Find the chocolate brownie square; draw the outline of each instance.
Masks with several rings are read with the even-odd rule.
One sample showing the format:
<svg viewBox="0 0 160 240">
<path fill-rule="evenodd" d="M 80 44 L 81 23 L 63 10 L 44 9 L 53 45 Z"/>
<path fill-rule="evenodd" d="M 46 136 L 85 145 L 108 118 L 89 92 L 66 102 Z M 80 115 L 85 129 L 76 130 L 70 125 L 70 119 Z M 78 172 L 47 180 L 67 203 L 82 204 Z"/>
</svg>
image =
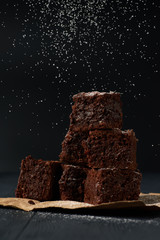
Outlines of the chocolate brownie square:
<svg viewBox="0 0 160 240">
<path fill-rule="evenodd" d="M 84 201 L 84 184 L 87 174 L 87 169 L 85 168 L 80 167 L 71 165 L 62 165 L 63 169 L 63 173 L 60 180 L 59 179 L 59 184 L 60 196 L 61 200 L 67 200 L 80 201 L 80 202 Z"/>
<path fill-rule="evenodd" d="M 115 201 L 130 200 L 137 200 L 139 196 L 140 192 L 140 187 L 142 175 L 141 174 L 138 170 L 134 171 L 130 170 L 121 170 L 114 168 L 116 169 L 92 169 L 88 171 L 88 174 L 85 182 L 84 193 L 84 202 L 86 202 L 92 204 L 98 204 L 102 203 Z"/>
<path fill-rule="evenodd" d="M 82 92 L 77 94 L 73 96 L 74 105 L 72 107 L 72 112 L 70 116 L 70 129 L 76 131 L 82 130 L 82 131 L 94 129 L 103 129 L 122 128 L 122 105 L 120 97 L 120 93 L 114 92 L 102 92 L 95 91 L 91 92 L 87 92 L 89 93 Z"/>
<path fill-rule="evenodd" d="M 122 131 L 119 129 L 109 129 L 107 130 L 98 130 L 90 131 L 87 140 L 82 142 L 82 144 L 84 148 L 84 153 L 86 156 L 88 160 L 88 166 L 92 168 L 110 168 L 127 169 L 131 169 L 135 170 L 137 168 L 136 157 L 136 146 L 137 140 L 135 136 L 135 133 L 131 130 Z"/>
<path fill-rule="evenodd" d="M 21 169 L 17 187 L 16 192 L 15 194 L 17 198 L 28 198 L 37 200 L 42 201 L 52 200 L 59 199 L 59 192 L 58 179 L 59 181 L 61 175 L 61 171 L 62 171 L 60 162 L 56 161 L 44 161 L 40 159 L 38 160 L 34 159 L 30 156 L 29 156 L 22 160 L 21 165 Z"/>
<path fill-rule="evenodd" d="M 60 160 L 60 161 L 68 164 L 75 165 L 80 165 L 84 166 L 88 164 L 88 161 L 85 154 L 84 155 L 83 141 L 87 139 L 88 135 L 88 131 L 80 131 L 76 132 L 69 130 L 66 135 L 64 140 L 62 143 L 62 151 L 60 155 L 59 154 Z"/>
</svg>

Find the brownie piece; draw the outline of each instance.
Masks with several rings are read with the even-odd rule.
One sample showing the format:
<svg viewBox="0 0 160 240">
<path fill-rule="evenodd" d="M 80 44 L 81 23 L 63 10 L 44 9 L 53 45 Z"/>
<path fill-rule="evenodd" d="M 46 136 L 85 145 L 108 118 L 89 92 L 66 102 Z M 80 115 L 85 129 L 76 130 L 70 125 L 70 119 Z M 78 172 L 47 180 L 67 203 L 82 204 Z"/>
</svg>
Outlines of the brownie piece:
<svg viewBox="0 0 160 240">
<path fill-rule="evenodd" d="M 88 164 L 88 161 L 85 154 L 84 155 L 83 141 L 87 139 L 88 135 L 88 131 L 83 131 L 76 132 L 69 130 L 66 135 L 64 140 L 62 143 L 62 151 L 60 155 L 59 154 L 60 160 L 60 161 L 66 163 L 76 165 L 80 165 L 84 166 Z"/>
<path fill-rule="evenodd" d="M 82 144 L 84 148 L 84 153 L 87 157 L 88 161 L 88 166 L 94 168 L 110 168 L 127 169 L 131 169 L 135 170 L 137 168 L 136 157 L 136 150 L 137 140 L 135 136 L 135 133 L 131 130 L 122 131 L 119 129 L 109 129 L 107 130 L 98 130 L 90 131 L 87 140 L 82 142 Z"/>
<path fill-rule="evenodd" d="M 70 129 L 76 131 L 82 130 L 82 131 L 94 129 L 104 129 L 111 128 L 109 129 L 116 128 L 122 128 L 122 105 L 120 97 L 120 93 L 114 92 L 102 92 L 94 91 L 92 92 L 87 92 L 89 93 L 82 92 L 77 94 L 73 96 L 74 105 L 72 107 L 72 112 L 70 116 Z"/>
<path fill-rule="evenodd" d="M 60 180 L 59 181 L 60 199 L 63 200 L 67 200 L 80 201 L 80 202 L 84 201 L 84 184 L 87 174 L 87 169 L 85 168 L 80 167 L 71 165 L 63 165 L 63 173 Z"/>
<path fill-rule="evenodd" d="M 17 187 L 15 195 L 19 198 L 29 198 L 41 201 L 43 201 L 59 199 L 59 190 L 58 181 L 60 178 L 62 171 L 60 162 L 56 161 L 44 161 L 41 159 L 38 160 L 34 159 L 30 156 L 29 156 L 22 160 L 21 165 L 21 169 Z"/>
<path fill-rule="evenodd" d="M 138 170 L 134 171 L 130 170 L 120 170 L 115 168 L 113 169 L 107 169 L 101 168 L 103 169 L 92 169 L 88 171 L 88 174 L 85 182 L 84 193 L 84 202 L 86 202 L 92 204 L 98 204 L 108 202 L 126 200 L 137 200 L 139 196 L 140 192 L 140 187 L 142 175 L 141 174 Z"/>
</svg>

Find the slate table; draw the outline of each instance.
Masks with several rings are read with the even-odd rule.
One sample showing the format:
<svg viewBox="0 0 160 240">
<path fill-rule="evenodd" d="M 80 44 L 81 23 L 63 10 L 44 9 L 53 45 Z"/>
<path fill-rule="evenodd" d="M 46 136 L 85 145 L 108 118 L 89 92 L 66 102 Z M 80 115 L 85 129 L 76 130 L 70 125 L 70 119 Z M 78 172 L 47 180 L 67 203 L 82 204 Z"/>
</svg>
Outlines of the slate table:
<svg viewBox="0 0 160 240">
<path fill-rule="evenodd" d="M 0 207 L 0 240 L 11 240 L 9 239 L 18 240 L 39 240 L 44 239 L 49 240 L 53 239 L 57 240 L 61 239 L 70 240 L 78 240 L 80 239 L 85 240 L 96 239 L 100 240 L 103 239 L 107 240 L 111 239 L 113 240 L 124 239 L 135 240 L 140 239 L 149 240 L 160 239 L 160 212 L 145 212 L 131 211 L 123 212 L 125 211 L 113 212 L 92 212 L 94 211 L 86 212 L 78 211 L 50 210 L 46 210 L 29 212 L 8 208 Z M 0 197 L 13 197 L 17 182 L 18 174 L 8 173 L 0 173 Z M 160 192 L 160 174 L 156 173 L 143 173 L 142 192 Z"/>
</svg>

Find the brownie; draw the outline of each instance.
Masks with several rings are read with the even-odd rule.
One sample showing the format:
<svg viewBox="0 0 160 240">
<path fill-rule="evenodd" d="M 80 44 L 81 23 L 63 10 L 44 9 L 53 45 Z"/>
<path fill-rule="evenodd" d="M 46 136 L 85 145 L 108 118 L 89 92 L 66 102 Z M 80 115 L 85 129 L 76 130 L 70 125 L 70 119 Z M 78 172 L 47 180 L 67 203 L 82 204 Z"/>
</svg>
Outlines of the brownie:
<svg viewBox="0 0 160 240">
<path fill-rule="evenodd" d="M 88 171 L 88 174 L 85 182 L 84 191 L 84 202 L 86 202 L 92 204 L 98 204 L 102 203 L 115 201 L 130 200 L 137 200 L 139 196 L 140 192 L 140 185 L 142 176 L 140 172 L 138 170 L 134 171 L 130 170 L 119 170 L 115 168 L 111 169 L 107 169 L 101 168 L 103 169 L 92 169 Z"/>
<path fill-rule="evenodd" d="M 60 178 L 62 172 L 61 165 L 59 161 L 45 161 L 41 159 L 37 160 L 32 158 L 31 156 L 27 156 L 26 158 L 22 160 L 21 165 L 21 169 L 17 187 L 15 195 L 19 198 L 28 198 L 37 200 L 41 201 L 54 200 L 59 199 L 59 190 L 58 181 Z"/>
<path fill-rule="evenodd" d="M 137 140 L 135 136 L 135 133 L 131 130 L 122 131 L 119 129 L 110 129 L 106 130 L 98 130 L 90 131 L 87 139 L 82 144 L 84 148 L 84 153 L 87 157 L 88 161 L 88 166 L 94 168 L 110 168 L 127 169 L 131 169 L 135 170 L 137 168 L 136 157 L 136 150 Z"/>
<path fill-rule="evenodd" d="M 96 129 L 103 129 L 122 128 L 122 105 L 120 97 L 120 93 L 114 92 L 102 92 L 94 91 L 92 92 L 87 92 L 89 93 L 82 92 L 77 94 L 73 96 L 74 105 L 72 107 L 72 112 L 70 116 L 70 129 L 76 131 L 82 130 L 81 131 Z"/>
<path fill-rule="evenodd" d="M 60 196 L 61 200 L 69 200 L 78 201 L 82 202 L 84 199 L 84 184 L 87 174 L 87 169 L 82 167 L 70 165 L 63 165 L 63 173 L 60 180 L 59 179 L 59 184 Z"/>
<path fill-rule="evenodd" d="M 80 165 L 84 166 L 88 164 L 88 161 L 85 154 L 84 155 L 83 141 L 87 139 L 88 135 L 88 131 L 80 131 L 76 132 L 69 130 L 66 135 L 63 142 L 62 143 L 62 150 L 59 156 L 60 157 L 60 161 L 66 163 L 76 165 Z"/>
</svg>

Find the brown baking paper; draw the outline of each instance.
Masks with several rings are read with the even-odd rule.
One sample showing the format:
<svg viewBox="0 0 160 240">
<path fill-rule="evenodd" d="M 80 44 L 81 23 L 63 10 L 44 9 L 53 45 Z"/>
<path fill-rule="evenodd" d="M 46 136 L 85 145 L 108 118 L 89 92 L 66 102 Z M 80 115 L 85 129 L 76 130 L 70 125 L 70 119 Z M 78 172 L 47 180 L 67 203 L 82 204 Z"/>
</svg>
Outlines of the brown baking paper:
<svg viewBox="0 0 160 240">
<path fill-rule="evenodd" d="M 130 209 L 136 208 L 147 209 L 151 209 L 160 210 L 160 193 L 153 193 L 145 194 L 141 193 L 139 199 L 140 200 L 126 201 L 121 201 L 105 203 L 97 205 L 94 205 L 82 202 L 70 201 L 52 201 L 40 202 L 36 200 L 31 199 L 15 198 L 0 198 L 0 206 L 6 207 L 10 207 L 20 209 L 26 211 L 31 211 L 35 209 L 55 208 L 70 209 L 105 209 L 103 210 L 112 209 Z"/>
</svg>

